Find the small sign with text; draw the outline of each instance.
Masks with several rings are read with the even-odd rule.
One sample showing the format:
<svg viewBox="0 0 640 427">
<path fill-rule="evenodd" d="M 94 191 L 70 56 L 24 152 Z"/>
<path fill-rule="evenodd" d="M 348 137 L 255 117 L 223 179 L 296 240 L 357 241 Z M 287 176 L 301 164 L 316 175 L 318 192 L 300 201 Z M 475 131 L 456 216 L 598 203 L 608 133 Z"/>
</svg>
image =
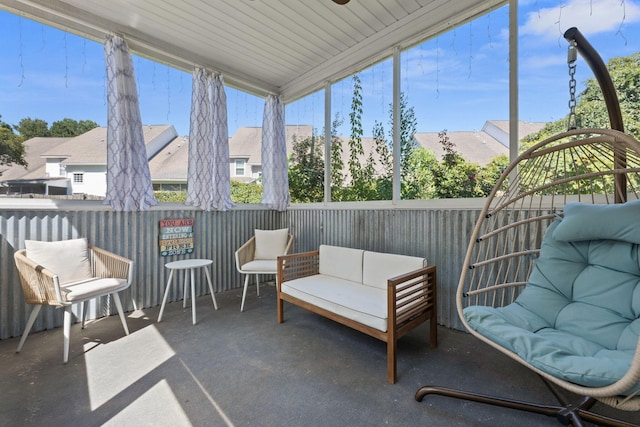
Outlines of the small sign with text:
<svg viewBox="0 0 640 427">
<path fill-rule="evenodd" d="M 194 237 L 193 230 L 194 222 L 193 218 L 184 218 L 182 219 L 170 219 L 160 220 L 160 224 L 159 243 L 161 256 L 189 254 L 193 252 L 194 248 Z"/>
</svg>

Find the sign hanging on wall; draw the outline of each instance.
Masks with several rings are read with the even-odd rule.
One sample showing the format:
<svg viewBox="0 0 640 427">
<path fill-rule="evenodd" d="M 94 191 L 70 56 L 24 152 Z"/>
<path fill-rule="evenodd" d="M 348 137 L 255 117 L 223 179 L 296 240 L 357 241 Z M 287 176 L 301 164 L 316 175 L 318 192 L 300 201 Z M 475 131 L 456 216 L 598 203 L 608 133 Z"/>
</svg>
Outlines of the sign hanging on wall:
<svg viewBox="0 0 640 427">
<path fill-rule="evenodd" d="M 193 230 L 194 222 L 193 218 L 184 218 L 182 219 L 170 219 L 160 220 L 159 224 L 160 228 L 159 239 L 159 244 L 161 256 L 189 254 L 193 252 L 194 248 L 194 237 Z"/>
</svg>

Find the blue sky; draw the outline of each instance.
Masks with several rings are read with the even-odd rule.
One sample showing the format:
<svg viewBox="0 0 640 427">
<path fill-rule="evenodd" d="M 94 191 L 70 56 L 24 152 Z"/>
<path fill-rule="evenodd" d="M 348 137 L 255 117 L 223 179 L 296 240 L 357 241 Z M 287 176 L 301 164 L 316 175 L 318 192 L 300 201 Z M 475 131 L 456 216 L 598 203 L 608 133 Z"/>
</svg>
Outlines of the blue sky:
<svg viewBox="0 0 640 427">
<path fill-rule="evenodd" d="M 402 53 L 402 88 L 415 112 L 419 131 L 426 132 L 469 130 L 479 130 L 487 119 L 508 120 L 508 7 L 504 7 Z M 68 117 L 77 120 L 93 120 L 103 127 L 106 123 L 103 45 L 0 11 L 0 37 L 4 59 L 0 64 L 0 113 L 3 121 L 13 124 L 26 117 L 43 119 L 49 123 Z M 550 121 L 562 118 L 568 113 L 568 76 L 566 60 L 567 44 L 562 35 L 567 28 L 577 26 L 606 62 L 613 57 L 633 54 L 640 51 L 640 2 L 627 0 L 571 0 L 565 1 L 527 0 L 519 2 L 520 62 L 520 119 L 528 121 Z M 181 135 L 188 135 L 191 87 L 191 74 L 134 56 L 143 123 L 147 124 L 173 124 Z M 388 105 L 391 101 L 391 61 L 386 61 L 359 73 L 363 86 L 365 135 L 370 135 L 375 121 L 388 124 Z M 263 99 L 227 88 L 229 127 L 230 136 L 241 126 L 261 126 Z M 318 93 L 287 106 L 287 124 L 311 124 L 320 131 L 323 125 L 324 94 Z M 333 112 L 348 118 L 353 83 L 350 78 L 333 85 Z M 584 86 L 584 81 L 593 76 L 586 63 L 579 58 L 577 76 L 579 92 Z M 346 122 L 339 131 L 344 135 L 350 134 Z"/>
</svg>

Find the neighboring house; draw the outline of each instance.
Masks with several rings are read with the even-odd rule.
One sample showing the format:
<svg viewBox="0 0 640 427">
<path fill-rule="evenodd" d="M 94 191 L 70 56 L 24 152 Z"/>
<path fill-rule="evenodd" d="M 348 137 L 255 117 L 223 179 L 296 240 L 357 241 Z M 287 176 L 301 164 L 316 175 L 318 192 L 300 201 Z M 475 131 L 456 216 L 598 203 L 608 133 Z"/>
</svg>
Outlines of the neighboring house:
<svg viewBox="0 0 640 427">
<path fill-rule="evenodd" d="M 501 155 L 509 156 L 509 120 L 488 120 L 480 131 L 458 131 L 446 132 L 450 142 L 454 144 L 454 150 L 467 161 L 485 166 L 494 158 Z M 440 161 L 445 154 L 437 131 L 427 133 L 417 133 L 413 136 L 419 145 L 434 152 Z M 541 130 L 547 124 L 542 122 L 528 122 L 520 121 L 518 139 L 521 140 L 526 136 Z"/>
<path fill-rule="evenodd" d="M 262 127 L 243 127 L 238 129 L 231 139 L 229 144 L 230 170 L 231 179 L 237 180 L 243 182 L 256 182 L 261 177 L 262 169 Z M 294 138 L 303 139 L 312 136 L 313 132 L 312 126 L 308 125 L 288 125 L 286 128 L 286 144 L 287 156 L 292 152 Z"/>
<path fill-rule="evenodd" d="M 69 194 L 69 184 L 66 178 L 61 178 L 56 174 L 51 176 L 46 173 L 46 161 L 42 154 L 50 150 L 54 149 L 72 139 L 73 138 L 35 137 L 24 142 L 25 154 L 25 160 L 29 163 L 27 167 L 16 165 L 9 166 L 5 165 L 0 165 L 0 194 L 27 194 L 31 193 L 35 194 L 64 195 Z"/>
<path fill-rule="evenodd" d="M 9 194 L 18 194 L 31 193 L 51 195 L 60 195 L 83 194 L 95 196 L 105 196 L 106 190 L 107 147 L 106 141 L 107 128 L 99 127 L 76 137 L 70 138 L 34 138 L 25 142 L 26 150 L 26 159 L 29 165 L 27 169 L 17 165 L 10 167 L 0 178 L 2 191 Z M 143 132 L 148 158 L 150 158 L 177 136 L 175 129 L 169 125 L 144 125 Z"/>
<path fill-rule="evenodd" d="M 163 190 L 167 191 L 186 190 L 187 186 L 189 140 L 187 136 L 176 138 L 160 150 L 149 162 L 152 181 L 154 190 Z M 240 127 L 229 140 L 229 157 L 230 179 L 246 183 L 258 182 L 261 176 L 262 168 L 261 152 L 262 136 L 262 131 L 260 127 Z M 291 154 L 294 138 L 306 138 L 312 135 L 312 125 L 288 125 L 286 129 L 286 140 L 287 154 Z"/>
<path fill-rule="evenodd" d="M 149 161 L 149 165 L 153 188 L 156 191 L 160 190 L 165 191 L 179 191 L 187 189 L 189 140 L 187 136 L 181 136 L 174 139 L 167 144 L 153 157 Z"/>
</svg>

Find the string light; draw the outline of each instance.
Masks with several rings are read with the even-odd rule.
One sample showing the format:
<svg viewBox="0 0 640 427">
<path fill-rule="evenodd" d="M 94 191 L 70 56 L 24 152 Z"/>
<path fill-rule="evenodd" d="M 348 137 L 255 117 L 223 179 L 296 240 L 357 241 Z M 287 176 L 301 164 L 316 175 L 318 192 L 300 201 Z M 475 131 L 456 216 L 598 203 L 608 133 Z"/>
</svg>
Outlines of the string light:
<svg viewBox="0 0 640 427">
<path fill-rule="evenodd" d="M 22 26 L 22 19 L 20 16 L 18 19 L 19 47 L 19 58 L 21 73 L 21 79 L 17 87 L 21 87 L 25 80 L 24 66 L 23 59 L 23 49 Z"/>
<path fill-rule="evenodd" d="M 156 91 L 156 65 L 155 61 L 152 61 L 152 87 L 155 94 Z"/>
<path fill-rule="evenodd" d="M 455 43 L 457 36 L 456 28 L 454 27 L 452 30 L 453 37 L 452 38 L 451 47 L 453 51 L 455 56 L 457 56 L 457 50 L 455 44 Z"/>
<path fill-rule="evenodd" d="M 436 45 L 436 94 L 436 99 L 438 99 L 440 94 L 439 89 L 439 70 L 440 72 L 439 63 L 439 37 L 435 39 Z"/>
<path fill-rule="evenodd" d="M 472 21 L 470 21 L 469 24 L 469 59 L 468 74 L 468 78 L 470 79 L 472 75 L 472 69 L 473 51 L 473 47 L 472 26 Z"/>
<path fill-rule="evenodd" d="M 626 20 L 626 7 L 625 0 L 621 0 L 621 4 L 623 11 L 623 16 L 618 29 L 615 35 L 619 35 L 623 38 L 624 42 L 624 45 L 627 46 L 627 38 L 623 35 L 622 30 L 622 28 Z"/>
<path fill-rule="evenodd" d="M 65 62 L 65 73 L 64 77 L 65 83 L 65 88 L 68 88 L 68 72 L 69 68 L 68 63 L 68 58 L 67 37 L 67 32 L 64 32 L 63 35 L 64 46 Z"/>
<path fill-rule="evenodd" d="M 562 11 L 564 7 L 564 5 L 560 5 L 558 15 L 558 19 L 556 23 L 558 26 L 559 37 L 558 38 L 558 44 L 560 48 L 562 45 L 561 41 L 563 37 L 563 32 L 560 24 L 561 22 L 562 15 Z"/>
<path fill-rule="evenodd" d="M 491 25 L 491 13 L 488 13 L 487 16 L 487 34 L 489 42 L 489 46 L 492 50 L 493 46 L 492 44 Z"/>
<path fill-rule="evenodd" d="M 84 75 L 86 64 L 87 66 L 87 62 L 86 45 L 86 38 L 83 38 L 83 59 L 82 72 Z"/>
<path fill-rule="evenodd" d="M 404 79 L 405 83 L 405 94 L 407 101 L 409 96 L 410 91 L 408 75 L 409 65 L 409 53 L 406 51 L 403 53 L 405 57 L 405 70 L 403 70 Z"/>
<path fill-rule="evenodd" d="M 171 109 L 171 94 L 170 73 L 170 67 L 166 65 L 167 71 L 167 101 L 168 105 L 167 110 L 167 122 L 169 122 L 169 120 Z"/>
<path fill-rule="evenodd" d="M 41 51 L 44 51 L 45 49 L 46 43 L 45 26 L 41 24 Z"/>
<path fill-rule="evenodd" d="M 386 92 L 383 89 L 382 94 L 382 98 L 381 103 L 382 101 L 382 107 L 383 111 L 386 104 L 385 95 Z M 381 71 L 382 76 L 382 80 L 383 82 L 386 81 L 385 78 L 385 68 L 383 67 Z"/>
</svg>

